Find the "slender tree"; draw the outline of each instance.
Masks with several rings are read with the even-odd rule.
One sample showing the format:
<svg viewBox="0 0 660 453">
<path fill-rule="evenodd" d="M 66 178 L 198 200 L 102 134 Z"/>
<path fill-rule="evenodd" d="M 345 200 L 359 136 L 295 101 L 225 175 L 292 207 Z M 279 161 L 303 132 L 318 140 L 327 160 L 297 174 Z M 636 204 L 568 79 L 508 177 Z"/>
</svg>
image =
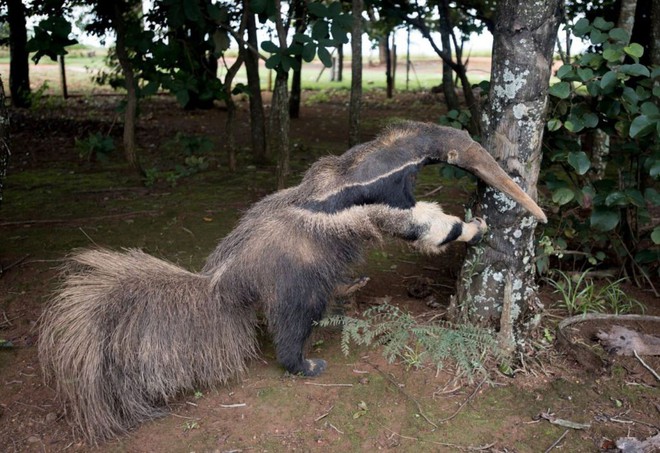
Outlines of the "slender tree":
<svg viewBox="0 0 660 453">
<path fill-rule="evenodd" d="M 302 53 L 295 56 L 297 63 L 292 69 L 292 74 L 291 93 L 289 101 L 289 115 L 291 119 L 299 118 L 300 113 L 301 95 L 302 85 L 301 87 L 302 65 Z M 305 9 L 305 4 L 303 0 L 293 0 L 291 7 L 293 9 L 294 21 L 294 28 L 296 32 L 301 34 L 304 33 L 307 26 L 306 21 L 307 16 Z"/>
<path fill-rule="evenodd" d="M 353 22 L 351 34 L 351 90 L 349 108 L 349 147 L 357 145 L 360 141 L 361 110 L 362 100 L 362 38 L 363 26 L 362 15 L 364 6 L 362 0 L 352 0 L 352 10 Z"/>
<path fill-rule="evenodd" d="M 135 20 L 136 9 L 122 2 L 114 2 L 112 9 L 112 14 L 110 21 L 116 34 L 116 42 L 115 49 L 125 82 L 125 87 L 127 91 L 126 104 L 124 114 L 124 121 L 123 138 L 124 154 L 127 161 L 140 177 L 144 177 L 144 173 L 139 161 L 137 153 L 137 145 L 135 135 L 138 103 L 137 82 L 134 69 L 129 54 L 129 50 L 127 42 L 128 32 L 128 27 L 133 26 L 139 26 L 140 22 Z M 122 8 L 122 6 L 128 6 L 128 8 Z"/>
<path fill-rule="evenodd" d="M 521 3 L 516 0 L 503 0 L 499 2 L 495 30 L 490 92 L 483 125 L 483 144 L 510 175 L 534 198 L 541 159 L 541 149 L 553 52 L 560 15 L 560 0 L 550 0 L 540 4 Z M 534 232 L 536 221 L 513 201 L 495 189 L 481 186 L 475 213 L 484 218 L 489 226 L 489 231 L 480 245 L 471 249 L 462 268 L 457 293 L 452 302 L 451 311 L 456 319 L 484 325 L 499 327 L 503 337 L 503 345 L 510 350 L 526 345 L 524 341 L 538 323 L 540 307 L 535 280 Z"/>
<path fill-rule="evenodd" d="M 455 90 L 452 67 L 446 62 L 452 60 L 451 40 L 452 34 L 452 26 L 449 14 L 449 6 L 447 0 L 442 0 L 437 7 L 440 14 L 439 27 L 441 38 L 442 50 L 446 56 L 443 60 L 443 67 L 442 86 L 446 104 L 448 110 L 458 110 L 460 106 Z"/>
<path fill-rule="evenodd" d="M 8 170 L 10 154 L 9 135 L 10 118 L 8 109 L 6 104 L 6 100 L 3 81 L 0 74 L 0 208 L 2 205 L 3 198 L 4 180 Z M 0 274 L 2 270 L 0 267 Z"/>
<path fill-rule="evenodd" d="M 272 99 L 270 123 L 270 149 L 273 150 L 277 158 L 277 186 L 279 190 L 286 186 L 286 182 L 289 172 L 290 159 L 289 138 L 290 119 L 288 109 L 288 100 L 289 96 L 288 89 L 288 71 L 279 64 L 276 68 L 276 75 Z M 288 25 L 282 17 L 282 10 L 280 0 L 275 0 L 275 5 L 277 13 L 274 18 L 280 50 L 288 47 L 287 41 Z"/>
<path fill-rule="evenodd" d="M 7 0 L 7 19 L 10 29 L 9 43 L 10 49 L 10 69 L 9 82 L 12 104 L 15 107 L 29 107 L 30 103 L 29 57 L 27 46 L 26 11 L 24 4 L 21 0 Z"/>
<path fill-rule="evenodd" d="M 247 77 L 249 98 L 250 124 L 250 129 L 253 161 L 260 164 L 266 162 L 267 152 L 266 127 L 266 121 L 261 90 L 261 84 L 259 72 L 259 61 L 257 32 L 255 14 L 251 8 L 249 0 L 243 0 L 243 4 L 244 10 L 247 15 L 246 27 L 247 33 L 247 41 L 241 43 L 240 50 L 243 54 Z M 243 39 L 240 35 L 237 39 Z"/>
</svg>

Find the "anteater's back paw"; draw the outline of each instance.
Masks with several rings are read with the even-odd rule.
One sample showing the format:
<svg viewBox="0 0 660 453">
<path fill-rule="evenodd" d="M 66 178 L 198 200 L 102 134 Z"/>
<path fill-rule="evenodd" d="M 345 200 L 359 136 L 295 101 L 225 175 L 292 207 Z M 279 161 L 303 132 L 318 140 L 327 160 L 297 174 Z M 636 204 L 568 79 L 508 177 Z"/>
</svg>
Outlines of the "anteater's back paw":
<svg viewBox="0 0 660 453">
<path fill-rule="evenodd" d="M 327 366 L 327 362 L 322 359 L 305 359 L 303 366 L 303 370 L 302 374 L 306 376 L 311 377 L 317 376 L 324 372 Z"/>
</svg>

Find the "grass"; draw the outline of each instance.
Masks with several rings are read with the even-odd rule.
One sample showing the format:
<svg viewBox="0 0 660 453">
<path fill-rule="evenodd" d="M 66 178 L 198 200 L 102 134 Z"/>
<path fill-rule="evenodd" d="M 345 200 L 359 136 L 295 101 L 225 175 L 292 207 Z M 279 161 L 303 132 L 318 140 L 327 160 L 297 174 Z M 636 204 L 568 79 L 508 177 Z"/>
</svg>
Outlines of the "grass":
<svg viewBox="0 0 660 453">
<path fill-rule="evenodd" d="M 70 47 L 65 59 L 68 90 L 70 94 L 89 92 L 110 92 L 112 88 L 95 85 L 91 78 L 99 71 L 107 69 L 105 61 L 107 49 L 77 45 Z M 438 56 L 412 56 L 412 69 L 408 75 L 410 81 L 406 82 L 406 66 L 404 57 L 400 57 L 396 69 L 395 90 L 427 90 L 441 83 L 442 64 Z M 344 59 L 343 81 L 330 81 L 330 69 L 322 67 L 318 60 L 303 66 L 302 77 L 303 90 L 319 90 L 338 89 L 349 90 L 351 82 L 350 57 Z M 30 60 L 30 73 L 32 90 L 36 90 L 47 84 L 44 94 L 53 95 L 61 95 L 59 64 L 44 56 L 37 65 Z M 377 88 L 382 89 L 386 87 L 384 66 L 380 65 L 373 66 L 369 64 L 369 58 L 365 56 L 363 66 L 363 85 L 366 89 Z M 262 61 L 261 74 L 262 89 L 268 90 L 274 82 L 275 73 L 264 68 Z M 9 58 L 7 49 L 0 49 L 0 68 L 4 79 L 8 80 L 8 70 Z M 469 74 L 471 83 L 478 83 L 489 78 L 487 74 L 477 72 Z M 238 72 L 234 83 L 248 83 L 244 67 Z M 220 78 L 224 78 L 226 70 L 221 60 L 218 73 Z M 471 56 L 487 56 L 488 53 L 476 52 Z"/>
</svg>

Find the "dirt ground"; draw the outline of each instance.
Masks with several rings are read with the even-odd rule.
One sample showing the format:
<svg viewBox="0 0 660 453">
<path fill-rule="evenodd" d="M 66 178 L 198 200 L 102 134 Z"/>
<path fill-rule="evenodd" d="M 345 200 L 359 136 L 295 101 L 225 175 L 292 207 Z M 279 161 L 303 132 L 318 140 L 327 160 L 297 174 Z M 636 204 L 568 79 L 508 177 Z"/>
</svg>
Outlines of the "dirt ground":
<svg viewBox="0 0 660 453">
<path fill-rule="evenodd" d="M 498 372 L 494 363 L 490 379 L 457 377 L 453 365 L 413 367 L 413 361 L 386 362 L 378 349 L 352 347 L 347 357 L 340 350 L 340 330 L 327 328 L 316 329 L 309 354 L 327 359 L 330 367 L 316 380 L 287 375 L 276 363 L 268 335 L 263 335 L 261 359 L 251 363 L 246 378 L 229 386 L 191 391 L 170 402 L 169 416 L 140 426 L 124 437 L 96 446 L 86 445 L 67 421 L 66 409 L 43 380 L 36 352 L 36 322 L 56 283 L 56 267 L 70 249 L 97 244 L 114 248 L 136 247 L 197 270 L 218 239 L 228 232 L 249 205 L 274 189 L 274 166 L 255 167 L 243 151 L 237 174 L 226 171 L 224 149 L 225 112 L 220 106 L 208 111 L 183 111 L 168 97 L 159 97 L 142 104 L 138 137 L 145 167 L 163 171 L 179 164 L 175 136 L 177 132 L 208 137 L 214 144 L 209 169 L 171 184 L 162 181 L 146 188 L 122 164 L 119 150 L 106 163 L 81 160 L 74 142 L 98 131 L 121 144 L 119 98 L 107 96 L 75 96 L 67 101 L 48 99 L 29 111 L 16 112 L 12 124 L 13 156 L 0 213 L 0 335 L 0 347 L 0 451 L 196 452 L 281 451 L 450 451 L 531 452 L 556 450 L 575 452 L 614 451 L 614 441 L 624 436 L 647 439 L 660 430 L 660 397 L 654 376 L 635 358 L 607 356 L 593 339 L 593 332 L 607 325 L 583 325 L 572 332 L 573 340 L 599 352 L 609 362 L 602 370 L 588 371 L 554 344 L 554 327 L 565 314 L 556 308 L 556 297 L 547 286 L 541 286 L 541 297 L 548 309 L 538 338 L 511 377 Z M 355 269 L 355 276 L 368 276 L 370 281 L 343 310 L 353 317 L 387 297 L 421 319 L 441 318 L 449 302 L 464 249 L 455 245 L 442 257 L 422 257 L 400 242 L 387 243 L 371 252 L 365 263 Z M 292 121 L 293 183 L 318 156 L 347 149 L 347 98 L 345 93 L 307 93 L 300 119 Z M 394 118 L 435 121 L 442 112 L 440 96 L 424 92 L 400 94 L 388 101 L 381 92 L 366 93 L 363 139 L 367 140 Z M 440 179 L 437 170 L 428 170 L 419 181 L 418 198 L 438 200 L 450 211 L 460 215 L 470 195 L 469 188 Z M 660 315 L 660 301 L 646 290 L 627 285 L 625 290 L 646 305 L 648 314 Z M 411 285 L 422 277 L 439 305 L 431 309 L 424 300 L 411 297 Z M 247 104 L 243 99 L 239 117 L 239 143 L 248 146 Z M 659 333 L 658 323 L 636 323 L 631 326 L 647 333 Z M 644 357 L 648 366 L 660 371 L 660 358 Z"/>
</svg>

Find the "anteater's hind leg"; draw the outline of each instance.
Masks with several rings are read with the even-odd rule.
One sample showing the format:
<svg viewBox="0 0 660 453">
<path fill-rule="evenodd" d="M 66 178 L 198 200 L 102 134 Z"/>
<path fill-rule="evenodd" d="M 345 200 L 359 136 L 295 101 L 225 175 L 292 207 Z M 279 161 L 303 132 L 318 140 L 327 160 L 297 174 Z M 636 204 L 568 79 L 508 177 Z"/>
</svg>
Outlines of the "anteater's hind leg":
<svg viewBox="0 0 660 453">
<path fill-rule="evenodd" d="M 305 359 L 304 354 L 305 344 L 311 334 L 314 322 L 320 320 L 325 310 L 326 300 L 311 290 L 306 291 L 303 287 L 287 290 L 269 311 L 269 325 L 276 347 L 277 359 L 287 371 L 293 374 L 301 374 L 307 376 L 316 376 L 324 371 L 327 364 L 325 360 L 319 359 Z"/>
</svg>

